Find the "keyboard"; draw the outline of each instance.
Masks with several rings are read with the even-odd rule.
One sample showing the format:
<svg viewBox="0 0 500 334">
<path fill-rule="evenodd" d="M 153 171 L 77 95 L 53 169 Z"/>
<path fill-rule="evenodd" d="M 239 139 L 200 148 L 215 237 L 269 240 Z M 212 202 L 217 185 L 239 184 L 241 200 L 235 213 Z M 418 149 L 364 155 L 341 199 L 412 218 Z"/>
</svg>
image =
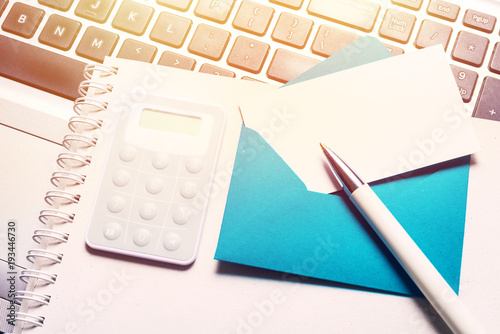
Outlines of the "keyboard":
<svg viewBox="0 0 500 334">
<path fill-rule="evenodd" d="M 75 99 L 83 68 L 88 63 L 103 62 L 105 56 L 114 56 L 240 79 L 254 80 L 283 84 L 364 35 L 377 36 L 394 56 L 441 43 L 450 59 L 450 65 L 468 112 L 471 116 L 500 121 L 500 24 L 496 23 L 500 17 L 499 0 L 483 1 L 399 0 L 281 0 L 258 1 L 242 0 L 156 0 L 135 1 L 129 0 L 48 0 L 28 1 L 0 0 L 0 75 L 69 99 Z"/>
</svg>

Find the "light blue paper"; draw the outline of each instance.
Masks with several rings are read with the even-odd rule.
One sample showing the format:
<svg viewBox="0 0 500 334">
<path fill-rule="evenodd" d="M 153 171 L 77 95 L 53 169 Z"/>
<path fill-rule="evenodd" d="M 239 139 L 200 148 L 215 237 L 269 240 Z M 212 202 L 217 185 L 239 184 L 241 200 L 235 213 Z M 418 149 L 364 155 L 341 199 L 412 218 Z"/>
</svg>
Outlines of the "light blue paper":
<svg viewBox="0 0 500 334">
<path fill-rule="evenodd" d="M 261 136 L 251 129 L 242 127 L 239 145 L 215 258 L 219 260 L 317 278 L 390 292 L 418 296 L 422 294 L 344 194 L 342 195 L 322 194 L 308 191 L 303 183 Z M 467 192 L 469 164 L 468 158 L 463 158 L 374 184 L 373 188 L 454 290 L 458 293 L 459 286 Z M 321 72 L 328 71 L 333 72 L 389 56 L 384 54 L 385 46 L 369 36 L 371 43 L 364 44 L 363 52 L 353 54 L 349 62 L 343 61 L 341 51 L 328 59 Z M 375 56 L 370 59 L 371 50 Z"/>
</svg>

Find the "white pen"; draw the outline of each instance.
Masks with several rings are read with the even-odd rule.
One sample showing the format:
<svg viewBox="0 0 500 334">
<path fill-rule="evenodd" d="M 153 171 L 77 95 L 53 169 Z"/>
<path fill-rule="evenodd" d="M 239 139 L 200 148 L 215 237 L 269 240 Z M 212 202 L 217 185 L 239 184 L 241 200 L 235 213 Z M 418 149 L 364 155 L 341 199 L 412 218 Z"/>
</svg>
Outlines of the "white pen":
<svg viewBox="0 0 500 334">
<path fill-rule="evenodd" d="M 324 145 L 320 144 L 332 170 L 350 199 L 367 220 L 370 225 L 406 271 L 427 299 L 454 333 L 472 334 L 485 332 L 464 304 L 429 260 L 373 191 L 368 184 L 363 182 L 335 153 Z"/>
</svg>

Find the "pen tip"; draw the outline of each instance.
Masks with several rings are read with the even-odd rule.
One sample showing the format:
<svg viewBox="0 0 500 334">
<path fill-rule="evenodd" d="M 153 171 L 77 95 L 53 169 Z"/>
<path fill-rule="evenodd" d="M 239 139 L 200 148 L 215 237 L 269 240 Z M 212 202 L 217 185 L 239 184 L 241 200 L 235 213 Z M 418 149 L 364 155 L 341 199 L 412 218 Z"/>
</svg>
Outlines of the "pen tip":
<svg viewBox="0 0 500 334">
<path fill-rule="evenodd" d="M 327 146 L 322 143 L 320 143 L 321 148 L 324 150 L 328 149 L 327 148 Z"/>
</svg>

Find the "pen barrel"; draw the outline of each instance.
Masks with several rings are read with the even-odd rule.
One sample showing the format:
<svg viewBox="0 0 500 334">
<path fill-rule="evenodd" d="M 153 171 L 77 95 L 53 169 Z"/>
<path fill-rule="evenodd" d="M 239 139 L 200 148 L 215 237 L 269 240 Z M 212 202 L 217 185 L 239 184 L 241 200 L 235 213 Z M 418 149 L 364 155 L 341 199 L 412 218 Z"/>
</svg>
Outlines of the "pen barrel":
<svg viewBox="0 0 500 334">
<path fill-rule="evenodd" d="M 454 333 L 486 333 L 456 294 L 421 250 L 369 186 L 367 183 L 353 192 L 350 198 L 406 271 L 427 299 L 440 315 Z"/>
</svg>

